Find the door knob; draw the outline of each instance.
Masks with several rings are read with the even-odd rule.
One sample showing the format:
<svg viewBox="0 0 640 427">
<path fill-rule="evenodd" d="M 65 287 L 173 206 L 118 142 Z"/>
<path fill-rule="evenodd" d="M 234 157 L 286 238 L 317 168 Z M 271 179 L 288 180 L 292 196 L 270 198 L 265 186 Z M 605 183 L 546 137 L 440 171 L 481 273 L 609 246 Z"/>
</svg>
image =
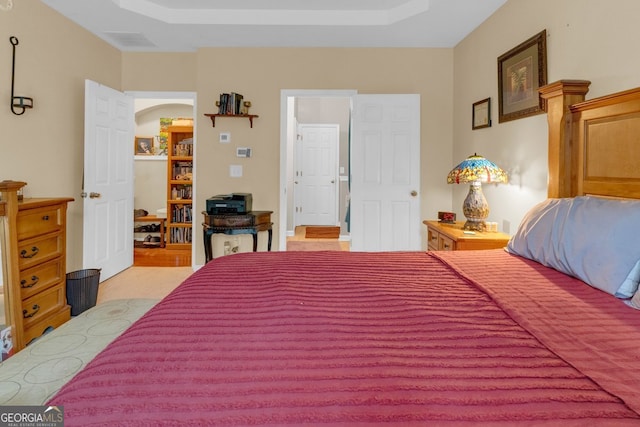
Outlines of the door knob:
<svg viewBox="0 0 640 427">
<path fill-rule="evenodd" d="M 413 197 L 416 197 L 418 194 L 416 190 L 412 190 L 414 191 L 411 191 L 410 195 Z"/>
<path fill-rule="evenodd" d="M 96 198 L 100 198 L 102 194 L 94 192 L 90 192 L 89 195 L 90 198 L 92 199 Z"/>
</svg>

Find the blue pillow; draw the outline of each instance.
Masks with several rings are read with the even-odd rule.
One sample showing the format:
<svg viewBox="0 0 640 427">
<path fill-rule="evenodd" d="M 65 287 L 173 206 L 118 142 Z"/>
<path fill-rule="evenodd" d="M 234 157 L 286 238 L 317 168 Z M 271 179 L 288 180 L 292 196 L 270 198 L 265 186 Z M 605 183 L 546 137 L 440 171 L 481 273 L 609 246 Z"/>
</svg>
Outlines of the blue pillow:
<svg viewBox="0 0 640 427">
<path fill-rule="evenodd" d="M 587 196 L 562 199 L 549 199 L 538 204 L 526 214 L 516 233 L 510 240 L 507 246 L 507 251 L 533 260 L 577 278 L 594 287 L 621 298 L 631 298 L 637 290 L 640 279 L 640 241 L 639 237 L 640 217 L 640 201 L 612 199 Z"/>
</svg>

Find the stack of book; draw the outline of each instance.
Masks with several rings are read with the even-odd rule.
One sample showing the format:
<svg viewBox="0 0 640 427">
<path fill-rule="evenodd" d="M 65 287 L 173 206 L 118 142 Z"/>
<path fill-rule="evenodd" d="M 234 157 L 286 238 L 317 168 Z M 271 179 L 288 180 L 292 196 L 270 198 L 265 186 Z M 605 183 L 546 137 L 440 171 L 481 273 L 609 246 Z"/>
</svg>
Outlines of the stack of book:
<svg viewBox="0 0 640 427">
<path fill-rule="evenodd" d="M 243 95 L 233 92 L 229 93 L 221 93 L 219 103 L 219 110 L 218 114 L 231 115 L 238 115 L 243 114 L 242 104 L 243 102 Z"/>
</svg>

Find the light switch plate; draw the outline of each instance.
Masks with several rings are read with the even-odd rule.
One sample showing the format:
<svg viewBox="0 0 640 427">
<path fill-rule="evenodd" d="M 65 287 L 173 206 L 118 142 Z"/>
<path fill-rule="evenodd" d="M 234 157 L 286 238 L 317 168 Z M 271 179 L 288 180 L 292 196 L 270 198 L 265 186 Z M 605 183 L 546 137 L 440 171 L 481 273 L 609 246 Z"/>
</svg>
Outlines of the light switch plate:
<svg viewBox="0 0 640 427">
<path fill-rule="evenodd" d="M 230 143 L 231 141 L 231 134 L 228 132 L 221 132 L 219 135 L 219 142 L 222 143 Z"/>
<path fill-rule="evenodd" d="M 242 165 L 230 165 L 229 169 L 230 177 L 242 177 L 243 173 L 243 169 Z"/>
</svg>

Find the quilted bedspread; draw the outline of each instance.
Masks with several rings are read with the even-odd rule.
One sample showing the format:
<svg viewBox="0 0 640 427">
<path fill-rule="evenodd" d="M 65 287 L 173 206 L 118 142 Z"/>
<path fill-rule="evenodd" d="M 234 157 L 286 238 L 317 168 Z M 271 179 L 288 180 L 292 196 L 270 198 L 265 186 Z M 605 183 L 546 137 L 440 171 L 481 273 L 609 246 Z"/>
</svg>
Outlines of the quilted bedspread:
<svg viewBox="0 0 640 427">
<path fill-rule="evenodd" d="M 200 269 L 108 346 L 50 400 L 51 405 L 64 405 L 65 426 L 121 425 L 320 426 L 367 426 L 371 425 L 598 426 L 640 425 L 640 312 L 579 281 L 525 259 L 497 250 L 444 253 L 272 252 L 247 253 L 218 258 Z"/>
</svg>

